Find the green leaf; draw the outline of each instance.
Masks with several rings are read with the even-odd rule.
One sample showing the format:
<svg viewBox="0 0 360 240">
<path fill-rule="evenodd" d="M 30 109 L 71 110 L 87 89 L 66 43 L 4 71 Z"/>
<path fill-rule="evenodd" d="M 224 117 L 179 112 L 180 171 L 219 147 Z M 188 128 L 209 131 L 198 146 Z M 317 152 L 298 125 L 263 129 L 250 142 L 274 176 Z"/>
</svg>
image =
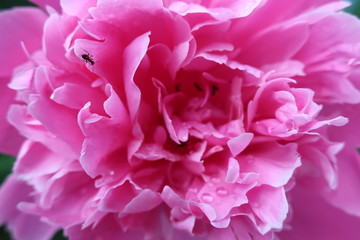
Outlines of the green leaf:
<svg viewBox="0 0 360 240">
<path fill-rule="evenodd" d="M 35 6 L 35 5 L 29 2 L 30 1 L 22 0 L 0 0 L 0 9 L 5 9 L 10 8 L 16 6 Z"/>
<path fill-rule="evenodd" d="M 10 235 L 7 231 L 3 225 L 1 228 L 0 226 L 0 239 L 3 240 L 11 240 L 11 236 Z"/>
<path fill-rule="evenodd" d="M 349 7 L 345 9 L 345 11 L 353 14 L 359 17 L 360 15 L 360 0 L 355 0 L 357 1 L 353 1 L 352 5 Z"/>
<path fill-rule="evenodd" d="M 0 154 L 0 184 L 4 181 L 7 176 L 11 173 L 12 167 L 15 161 L 15 159 L 14 157 L 2 154 Z"/>
<path fill-rule="evenodd" d="M 68 239 L 63 236 L 63 231 L 58 231 L 54 236 L 52 239 L 53 240 L 66 240 Z"/>
</svg>

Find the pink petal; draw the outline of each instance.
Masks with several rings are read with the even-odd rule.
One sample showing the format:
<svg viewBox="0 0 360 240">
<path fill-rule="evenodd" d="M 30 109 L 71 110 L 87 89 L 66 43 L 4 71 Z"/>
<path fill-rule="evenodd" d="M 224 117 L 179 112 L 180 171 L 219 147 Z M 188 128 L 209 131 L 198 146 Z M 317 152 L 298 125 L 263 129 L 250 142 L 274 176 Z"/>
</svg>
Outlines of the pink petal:
<svg viewBox="0 0 360 240">
<path fill-rule="evenodd" d="M 26 179 L 30 180 L 39 176 L 53 173 L 60 170 L 60 168 L 67 164 L 70 159 L 67 159 L 63 156 L 52 151 L 51 151 L 43 145 L 37 142 L 32 142 L 28 140 L 23 145 L 16 162 L 14 166 L 14 172 L 20 175 L 22 179 Z M 48 161 L 51 159 L 51 162 Z"/>
<path fill-rule="evenodd" d="M 47 7 L 45 6 L 50 6 L 59 11 L 60 13 L 61 11 L 60 2 L 62 1 L 58 0 L 30 0 L 30 2 L 32 2 L 37 5 L 43 8 Z"/>
<path fill-rule="evenodd" d="M 23 201 L 27 201 L 31 200 L 30 194 L 33 190 L 32 188 L 16 178 L 15 176 L 10 176 L 3 184 L 0 189 L 0 207 L 2 210 L 0 213 L 0 224 L 7 223 L 10 230 L 13 236 L 17 239 L 40 240 L 46 240 L 51 238 L 53 234 L 57 231 L 57 227 L 44 222 L 40 220 L 40 217 L 28 214 L 18 210 L 17 207 L 18 204 Z"/>
<path fill-rule="evenodd" d="M 65 56 L 66 50 L 64 47 L 65 38 L 73 31 L 76 26 L 78 18 L 73 17 L 60 15 L 53 13 L 48 18 L 44 25 L 43 41 L 44 43 L 43 47 L 47 58 L 50 62 L 56 66 L 61 66 L 65 69 L 72 67 L 68 62 Z"/>
<path fill-rule="evenodd" d="M 301 162 L 298 154 L 296 150 L 297 146 L 291 143 L 286 145 L 281 145 L 277 143 L 273 142 L 274 143 L 268 142 L 270 143 L 260 144 L 255 146 L 251 153 L 237 157 L 242 164 L 241 165 L 242 172 L 253 172 L 259 174 L 258 185 L 265 184 L 275 187 L 279 187 L 285 185 L 289 180 L 292 176 L 295 169 L 300 166 Z"/>
<path fill-rule="evenodd" d="M 88 11 L 89 8 L 94 7 L 96 6 L 97 0 L 81 1 L 75 1 L 77 2 L 66 0 L 61 0 L 60 3 L 62 11 L 72 16 L 77 16 L 81 18 L 82 16 L 85 17 L 89 14 Z"/>
<path fill-rule="evenodd" d="M 337 155 L 338 175 L 338 187 L 331 191 L 325 192 L 325 198 L 335 206 L 352 215 L 360 216 L 360 209 L 359 205 L 360 197 L 360 190 L 357 183 L 360 181 L 359 177 L 360 169 L 360 158 L 359 153 L 357 150 L 360 146 L 360 140 L 358 126 L 360 119 L 359 103 L 358 105 L 334 105 L 324 109 L 329 112 L 339 112 L 349 118 L 349 123 L 339 129 L 332 127 L 328 128 L 328 132 L 331 140 L 345 142 L 344 147 L 341 152 Z"/>
<path fill-rule="evenodd" d="M 272 29 L 257 35 L 243 48 L 245 48 L 243 52 L 240 56 L 242 60 L 241 62 L 247 63 L 247 64 L 259 67 L 266 64 L 274 63 L 288 60 L 292 58 L 300 49 L 304 45 L 307 40 L 308 36 L 308 26 L 305 24 L 299 24 L 285 28 Z"/>
<path fill-rule="evenodd" d="M 45 188 L 40 190 L 42 194 L 38 204 L 34 203 L 21 203 L 19 207 L 22 211 L 34 214 L 40 215 L 49 222 L 60 225 L 65 227 L 80 223 L 84 221 L 86 217 L 86 208 L 90 198 L 95 195 L 96 191 L 91 181 L 90 177 L 86 175 L 83 171 L 76 171 L 73 167 L 75 166 L 69 166 L 63 169 L 49 179 L 45 186 Z M 65 210 L 62 206 L 68 206 Z M 77 168 L 80 168 L 77 163 Z M 69 188 L 69 183 L 71 184 Z"/>
<path fill-rule="evenodd" d="M 135 72 L 139 65 L 147 50 L 149 42 L 149 33 L 145 33 L 134 40 L 124 51 L 124 57 L 125 61 L 124 72 L 125 90 L 127 94 L 127 103 L 131 118 L 134 119 L 137 114 L 140 102 L 140 98 L 141 94 L 139 89 L 134 82 L 134 76 Z"/>
<path fill-rule="evenodd" d="M 109 84 L 107 90 L 108 90 L 109 98 L 104 103 L 104 108 L 106 112 L 110 117 L 98 115 L 90 112 L 90 104 L 85 105 L 83 109 L 79 112 L 78 121 L 83 133 L 86 138 L 82 150 L 80 160 L 85 170 L 90 176 L 95 177 L 98 175 L 111 176 L 116 176 L 114 170 L 120 164 L 122 167 L 118 169 L 125 170 L 128 163 L 126 161 L 116 161 L 115 159 L 119 157 L 123 158 L 126 152 L 125 147 L 131 135 L 131 131 L 129 115 L 124 105 L 121 100 Z"/>
<path fill-rule="evenodd" d="M 317 240 L 321 239 L 332 240 L 344 239 L 351 240 L 357 240 L 359 236 L 360 219 L 356 217 L 347 214 L 339 209 L 335 208 L 328 203 L 321 197 L 317 189 L 312 189 L 306 186 L 296 186 L 290 193 L 290 197 L 293 210 L 293 215 L 289 222 L 290 226 L 283 230 L 279 235 L 282 240 L 301 240 L 305 239 L 312 240 Z"/>
<path fill-rule="evenodd" d="M 31 101 L 28 106 L 28 110 L 31 115 L 38 120 L 47 127 L 48 131 L 52 133 L 62 140 L 66 142 L 73 149 L 74 153 L 79 154 L 81 149 L 84 137 L 78 125 L 76 117 L 78 113 L 69 109 L 57 104 L 54 102 L 43 97 L 37 96 L 32 96 Z"/>
<path fill-rule="evenodd" d="M 259 219 L 256 224 L 260 229 L 260 233 L 265 233 L 272 229 L 282 229 L 283 222 L 286 218 L 289 209 L 288 204 L 283 187 L 275 188 L 265 185 L 260 187 L 255 188 L 248 193 L 249 199 L 249 204 L 256 215 Z"/>
<path fill-rule="evenodd" d="M 125 213 L 137 213 L 151 210 L 158 206 L 162 201 L 158 193 L 152 191 L 148 189 L 145 189 L 142 191 L 133 199 L 129 203 L 124 209 Z"/>
<path fill-rule="evenodd" d="M 36 8 L 25 7 L 21 8 L 17 8 L 10 10 L 2 11 L 0 15 L 0 32 L 2 33 L 0 37 L 0 51 L 3 55 L 0 59 L 0 77 L 10 77 L 14 67 L 28 60 L 21 46 L 21 42 L 23 42 L 27 50 L 32 53 L 36 50 L 41 49 L 41 38 L 43 29 L 43 25 L 47 16 L 44 12 Z M 16 23 L 17 28 L 13 28 L 13 23 Z"/>
<path fill-rule="evenodd" d="M 228 183 L 235 183 L 238 179 L 240 175 L 240 167 L 237 159 L 231 158 L 229 158 L 228 171 L 227 170 L 226 181 Z"/>
<path fill-rule="evenodd" d="M 229 140 L 227 143 L 228 146 L 233 156 L 234 157 L 235 157 L 243 151 L 250 143 L 253 138 L 254 135 L 251 133 L 243 133 L 238 136 Z"/>
<path fill-rule="evenodd" d="M 0 78 L 0 89 L 1 93 L 0 104 L 0 133 L 1 131 L 0 140 L 0 152 L 3 153 L 15 156 L 18 152 L 21 144 L 23 141 L 23 137 L 21 137 L 16 129 L 8 123 L 7 118 L 7 113 L 11 104 L 14 103 L 15 92 L 6 86 L 7 82 L 6 78 Z"/>
<path fill-rule="evenodd" d="M 134 231 L 136 230 L 131 231 L 123 232 L 116 214 L 107 214 L 99 223 L 93 226 L 90 226 L 84 229 L 83 229 L 81 225 L 75 225 L 70 227 L 65 230 L 65 235 L 70 237 L 69 238 L 73 240 L 96 239 L 111 239 L 115 238 L 126 239 L 143 239 L 145 234 L 141 231 Z"/>
<path fill-rule="evenodd" d="M 65 156 L 76 159 L 77 155 L 70 146 L 54 136 L 54 135 L 47 131 L 47 129 L 43 126 L 28 113 L 25 106 L 17 105 L 13 105 L 10 109 L 8 114 L 8 118 L 9 122 L 13 125 L 20 131 L 22 135 L 31 140 L 40 142 L 45 145 L 54 152 L 63 154 Z"/>
</svg>

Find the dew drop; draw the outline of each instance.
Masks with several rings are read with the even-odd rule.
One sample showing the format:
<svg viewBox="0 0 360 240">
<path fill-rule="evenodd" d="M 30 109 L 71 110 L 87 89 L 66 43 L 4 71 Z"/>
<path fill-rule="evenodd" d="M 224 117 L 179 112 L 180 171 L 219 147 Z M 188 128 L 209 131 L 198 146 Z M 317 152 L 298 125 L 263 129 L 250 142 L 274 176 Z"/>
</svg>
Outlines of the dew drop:
<svg viewBox="0 0 360 240">
<path fill-rule="evenodd" d="M 189 214 L 189 210 L 183 207 L 179 210 L 182 210 L 180 211 L 186 214 Z"/>
<path fill-rule="evenodd" d="M 213 201 L 213 197 L 209 194 L 208 193 L 204 193 L 201 198 L 202 198 L 202 200 L 206 203 L 211 203 Z"/>
<path fill-rule="evenodd" d="M 113 176 L 115 173 L 115 171 L 111 171 L 110 170 L 109 175 Z"/>
<path fill-rule="evenodd" d="M 196 188 L 190 188 L 189 187 L 188 192 L 193 193 L 197 193 L 198 191 L 198 189 Z"/>
<path fill-rule="evenodd" d="M 248 155 L 247 158 L 249 164 L 250 162 L 250 164 L 254 162 L 255 157 L 252 155 Z"/>
<path fill-rule="evenodd" d="M 213 177 L 212 179 L 211 177 L 211 182 L 215 183 L 219 183 L 220 181 L 220 179 L 215 177 Z"/>
<path fill-rule="evenodd" d="M 255 208 L 259 208 L 260 207 L 260 203 L 256 201 L 253 203 L 253 207 Z"/>
<path fill-rule="evenodd" d="M 220 188 L 217 188 L 216 193 L 218 196 L 222 197 L 227 195 L 228 193 L 228 191 L 222 187 L 218 187 Z"/>
<path fill-rule="evenodd" d="M 191 198 L 189 199 L 197 198 L 198 190 L 197 188 L 189 188 L 187 193 L 187 197 Z"/>
</svg>

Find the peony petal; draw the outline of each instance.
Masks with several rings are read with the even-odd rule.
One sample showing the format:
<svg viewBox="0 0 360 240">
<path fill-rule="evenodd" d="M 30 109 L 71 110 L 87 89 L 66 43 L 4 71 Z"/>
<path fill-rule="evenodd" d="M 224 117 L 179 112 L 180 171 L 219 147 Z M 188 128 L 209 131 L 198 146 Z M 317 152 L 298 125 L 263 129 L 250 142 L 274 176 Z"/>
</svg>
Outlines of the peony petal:
<svg viewBox="0 0 360 240">
<path fill-rule="evenodd" d="M 74 17 L 62 16 L 56 13 L 52 13 L 44 24 L 44 31 L 43 38 L 44 46 L 43 44 L 44 51 L 48 60 L 56 66 L 63 66 L 65 69 L 72 66 L 68 64 L 68 61 L 65 56 L 66 51 L 64 47 L 64 42 L 67 35 L 70 34 L 73 29 L 77 23 L 77 19 Z"/>
<path fill-rule="evenodd" d="M 239 161 L 233 158 L 229 158 L 228 170 L 226 176 L 226 180 L 224 180 L 228 183 L 235 183 L 238 179 L 240 175 L 240 167 L 238 162 Z"/>
<path fill-rule="evenodd" d="M 30 0 L 30 1 L 39 6 L 43 8 L 47 7 L 45 6 L 50 6 L 55 9 L 59 11 L 60 12 L 61 12 L 60 1 L 58 0 Z"/>
<path fill-rule="evenodd" d="M 36 96 L 32 96 L 28 108 L 29 113 L 33 116 L 43 124 L 47 126 L 48 130 L 55 135 L 60 139 L 66 142 L 73 150 L 75 154 L 79 154 L 80 152 L 83 141 L 83 136 L 76 120 L 77 111 L 72 111 L 42 97 Z"/>
<path fill-rule="evenodd" d="M 95 177 L 98 175 L 111 176 L 115 173 L 113 164 L 116 162 L 124 167 L 128 164 L 125 159 L 123 159 L 126 152 L 125 147 L 130 135 L 131 128 L 129 126 L 130 121 L 129 116 L 121 100 L 110 86 L 108 86 L 108 90 L 109 98 L 104 103 L 105 112 L 110 115 L 111 118 L 93 113 L 90 112 L 90 104 L 85 105 L 83 109 L 80 110 L 78 120 L 82 131 L 86 138 L 82 150 L 80 160 L 85 170 L 90 176 Z M 98 147 L 100 143 L 103 146 L 100 152 Z M 115 161 L 119 156 L 122 161 Z M 100 163 L 102 167 L 98 167 Z M 118 133 L 114 135 L 115 131 Z"/>
<path fill-rule="evenodd" d="M 27 201 L 31 200 L 30 194 L 33 190 L 32 188 L 12 175 L 5 182 L 0 189 L 0 207 L 2 210 L 0 214 L 0 224 L 7 223 L 9 228 L 16 239 L 41 240 L 45 240 L 49 239 L 54 235 L 58 228 L 40 220 L 40 217 L 32 215 L 22 212 L 17 209 L 17 205 L 23 201 Z"/>
<path fill-rule="evenodd" d="M 204 3 L 205 7 L 197 4 L 190 3 L 190 4 L 180 1 L 174 1 L 169 5 L 169 9 L 182 15 L 195 14 L 203 13 L 207 13 L 213 17 L 222 21 L 227 20 L 231 18 L 238 18 L 247 16 L 251 14 L 254 10 L 254 9 L 258 7 L 262 1 L 261 0 L 251 1 L 244 1 L 229 0 L 225 1 L 209 1 L 209 3 Z"/>
<path fill-rule="evenodd" d="M 0 32 L 2 33 L 0 37 L 0 51 L 3 55 L 0 59 L 0 86 L 1 92 L 0 107 L 0 132 L 2 133 L 0 139 L 0 151 L 7 154 L 16 155 L 19 149 L 22 139 L 10 125 L 6 121 L 6 114 L 10 104 L 14 103 L 14 92 L 6 87 L 8 83 L 14 67 L 28 59 L 22 48 L 21 42 L 23 43 L 27 50 L 31 53 L 41 48 L 41 40 L 42 26 L 47 16 L 39 9 L 27 7 L 0 12 Z M 16 30 L 10 26 L 14 22 L 16 22 L 17 26 Z"/>
<path fill-rule="evenodd" d="M 282 240 L 298 240 L 302 239 L 317 240 L 321 239 L 334 240 L 343 239 L 354 240 L 358 239 L 358 226 L 360 226 L 360 222 L 359 218 L 349 215 L 333 207 L 324 200 L 320 195 L 317 189 L 312 189 L 305 186 L 297 186 L 289 193 L 292 200 L 293 216 L 288 223 L 292 226 L 278 234 Z"/>
<path fill-rule="evenodd" d="M 136 69 L 140 63 L 146 52 L 149 42 L 149 33 L 145 33 L 134 40 L 124 51 L 124 57 L 125 61 L 124 72 L 125 90 L 127 93 L 127 102 L 128 108 L 130 112 L 131 119 L 134 119 L 137 114 L 140 102 L 140 98 L 141 94 L 139 89 L 134 82 L 134 76 Z"/>
<path fill-rule="evenodd" d="M 125 207 L 124 212 L 127 213 L 137 213 L 151 210 L 159 205 L 162 201 L 158 193 L 152 191 L 148 189 L 145 189 L 139 193 L 137 197 L 133 198 L 131 202 Z"/>
<path fill-rule="evenodd" d="M 37 237 L 36 224 L 46 238 L 56 228 L 63 229 L 68 237 L 75 240 L 89 239 L 200 240 L 217 239 L 242 240 L 278 240 L 278 232 L 288 230 L 283 236 L 287 239 L 330 239 L 345 237 L 354 240 L 356 226 L 347 227 L 340 224 L 340 231 L 350 231 L 342 235 L 322 233 L 321 211 L 333 211 L 326 214 L 350 221 L 360 217 L 358 183 L 360 158 L 356 151 L 359 147 L 358 121 L 360 48 L 359 20 L 344 13 L 336 13 L 348 4 L 339 0 L 290 1 L 242 0 L 96 0 L 73 2 L 68 0 L 48 1 L 36 0 L 48 13 L 22 8 L 0 12 L 0 41 L 4 40 L 0 74 L 2 99 L 0 110 L 1 150 L 16 153 L 21 141 L 6 123 L 4 116 L 26 139 L 18 154 L 14 171 L 28 186 L 11 176 L 0 191 L 0 205 L 10 205 L 0 213 L 0 223 L 7 223 L 15 238 L 25 239 Z M 331 227 L 331 233 L 336 230 L 331 220 L 326 219 L 324 225 Z M 310 221 L 320 226 L 307 226 Z M 311 232 L 318 227 L 319 233 Z"/>
<path fill-rule="evenodd" d="M 108 214 L 103 218 L 94 226 L 90 226 L 84 229 L 83 230 L 80 224 L 76 225 L 70 227 L 65 230 L 65 235 L 69 237 L 69 238 L 73 240 L 94 239 L 98 238 L 99 239 L 111 239 L 115 237 L 122 239 L 144 239 L 144 234 L 140 231 L 129 231 L 125 233 L 121 231 L 121 227 L 118 221 L 116 214 Z"/>
<path fill-rule="evenodd" d="M 233 218 L 229 228 L 220 229 L 218 228 L 211 231 L 206 239 L 213 240 L 221 239 L 232 240 L 256 240 L 254 239 L 261 240 L 275 240 L 273 232 L 268 232 L 267 234 L 263 234 L 259 233 L 257 229 L 256 230 L 254 225 L 244 216 L 238 216 Z"/>
<path fill-rule="evenodd" d="M 39 176 L 53 173 L 59 171 L 61 167 L 67 164 L 71 160 L 65 158 L 61 155 L 54 152 L 50 150 L 40 143 L 34 142 L 27 140 L 23 145 L 16 162 L 14 166 L 14 171 L 23 179 L 29 180 L 35 178 Z M 48 160 L 51 159 L 51 162 Z"/>
<path fill-rule="evenodd" d="M 67 0 L 60 0 L 61 9 L 68 14 L 72 16 L 85 17 L 89 14 L 87 11 L 89 8 L 94 7 L 95 7 L 97 2 L 96 0 L 84 1 L 80 1 L 74 2 Z"/>
<path fill-rule="evenodd" d="M 338 112 L 349 118 L 349 123 L 343 127 L 342 126 L 341 132 L 334 127 L 330 127 L 327 129 L 331 140 L 338 141 L 345 141 L 344 147 L 341 152 L 337 155 L 338 177 L 338 187 L 331 191 L 327 191 L 324 196 L 326 200 L 338 208 L 339 208 L 352 215 L 360 216 L 360 210 L 359 206 L 360 196 L 360 190 L 358 186 L 360 166 L 360 160 L 359 153 L 356 149 L 360 147 L 360 138 L 358 132 L 358 124 L 360 117 L 359 105 L 349 105 L 343 106 L 332 105 L 324 109 L 329 113 Z"/>
<path fill-rule="evenodd" d="M 254 135 L 251 133 L 242 133 L 237 137 L 230 139 L 227 143 L 228 146 L 233 156 L 234 157 L 235 157 L 243 151 L 250 143 L 253 138 Z"/>
<path fill-rule="evenodd" d="M 289 26 L 285 28 L 272 29 L 258 34 L 252 38 L 249 42 L 244 48 L 244 50 L 240 56 L 243 62 L 250 65 L 260 67 L 266 64 L 270 64 L 288 60 L 292 58 L 300 49 L 304 45 L 308 38 L 308 26 L 305 24 L 298 24 L 293 26 Z"/>
<path fill-rule="evenodd" d="M 0 59 L 0 77 L 10 77 L 14 67 L 28 60 L 21 45 L 22 41 L 28 52 L 32 53 L 37 50 L 41 49 L 41 38 L 43 29 L 43 25 L 47 17 L 45 13 L 39 9 L 30 7 L 23 7 L 10 10 L 2 11 L 0 15 L 0 32 L 2 33 L 0 37 L 0 51 L 3 55 Z M 16 28 L 11 27 L 12 23 L 16 23 Z"/>
<path fill-rule="evenodd" d="M 360 198 L 360 189 L 358 188 L 356 183 L 360 180 L 358 172 L 360 171 L 360 158 L 359 154 L 355 150 L 351 153 L 342 152 L 337 156 L 338 160 L 338 181 L 337 188 L 332 190 L 328 190 L 324 195 L 328 202 L 332 203 L 334 206 L 339 208 L 351 215 L 360 217 L 360 207 L 358 203 Z"/>
<path fill-rule="evenodd" d="M 91 183 L 91 179 L 82 171 L 78 171 L 80 167 L 77 162 L 76 164 L 69 165 L 51 177 L 46 184 L 45 188 L 40 190 L 43 192 L 38 204 L 32 203 L 22 203 L 19 205 L 19 209 L 29 213 L 43 216 L 44 219 L 56 225 L 69 226 L 83 222 L 84 218 L 83 214 L 86 209 L 89 198 L 93 196 L 96 192 L 94 187 Z M 61 208 L 65 205 L 69 206 L 65 209 Z M 70 188 L 68 182 L 72 183 Z"/>
<path fill-rule="evenodd" d="M 60 153 L 68 157 L 72 158 L 76 158 L 77 154 L 70 148 L 71 147 L 54 136 L 54 135 L 47 131 L 45 127 L 41 125 L 39 121 L 35 120 L 26 110 L 26 106 L 16 105 L 12 105 L 10 109 L 8 114 L 8 118 L 9 122 L 13 125 L 20 131 L 22 135 L 31 140 L 40 142 L 47 146 L 48 148 L 57 153 Z"/>
<path fill-rule="evenodd" d="M 18 133 L 16 129 L 7 122 L 7 114 L 9 107 L 13 102 L 13 98 L 15 97 L 15 92 L 10 89 L 6 86 L 7 83 L 6 78 L 0 78 L 0 89 L 1 93 L 0 104 L 0 134 L 1 132 L 0 139 L 0 153 L 4 153 L 10 155 L 14 155 L 14 156 L 18 153 L 20 146 L 23 141 L 23 139 Z"/>
<path fill-rule="evenodd" d="M 291 143 L 286 145 L 281 145 L 277 143 L 273 142 L 273 143 L 270 142 L 265 144 L 259 144 L 251 153 L 244 155 L 240 155 L 238 158 L 241 166 L 242 172 L 250 172 L 259 173 L 258 185 L 265 184 L 275 187 L 280 187 L 284 185 L 288 182 L 296 168 L 300 166 L 301 164 L 299 156 L 296 150 L 297 147 L 296 144 Z"/>
<path fill-rule="evenodd" d="M 283 221 L 286 219 L 289 208 L 284 189 L 282 187 L 278 188 L 274 188 L 269 186 L 264 185 L 257 188 L 252 189 L 248 194 L 249 198 L 249 205 L 251 206 L 252 210 L 260 220 L 255 223 L 259 228 L 261 233 L 267 233 L 271 229 L 282 229 Z"/>
</svg>

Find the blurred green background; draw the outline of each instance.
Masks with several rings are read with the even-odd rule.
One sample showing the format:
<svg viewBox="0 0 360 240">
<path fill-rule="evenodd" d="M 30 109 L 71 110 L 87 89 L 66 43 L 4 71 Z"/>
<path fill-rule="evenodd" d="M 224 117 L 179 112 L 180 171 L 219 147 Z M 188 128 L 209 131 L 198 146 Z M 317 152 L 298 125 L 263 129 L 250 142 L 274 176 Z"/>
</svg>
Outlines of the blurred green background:
<svg viewBox="0 0 360 240">
<path fill-rule="evenodd" d="M 6 177 L 11 171 L 15 158 L 11 156 L 5 156 L 7 155 L 0 154 L 0 184 L 4 181 Z M 0 9 L 6 9 L 11 8 L 15 6 L 29 6 L 34 5 L 24 0 L 0 0 Z M 354 14 L 358 16 L 360 16 L 360 0 L 353 0 L 353 5 L 346 9 L 346 11 L 347 11 Z M 10 236 L 9 235 L 4 227 L 0 227 L 0 240 L 11 240 Z M 53 240 L 65 240 L 67 239 L 63 237 L 62 232 L 58 232 L 53 238 Z"/>
</svg>

